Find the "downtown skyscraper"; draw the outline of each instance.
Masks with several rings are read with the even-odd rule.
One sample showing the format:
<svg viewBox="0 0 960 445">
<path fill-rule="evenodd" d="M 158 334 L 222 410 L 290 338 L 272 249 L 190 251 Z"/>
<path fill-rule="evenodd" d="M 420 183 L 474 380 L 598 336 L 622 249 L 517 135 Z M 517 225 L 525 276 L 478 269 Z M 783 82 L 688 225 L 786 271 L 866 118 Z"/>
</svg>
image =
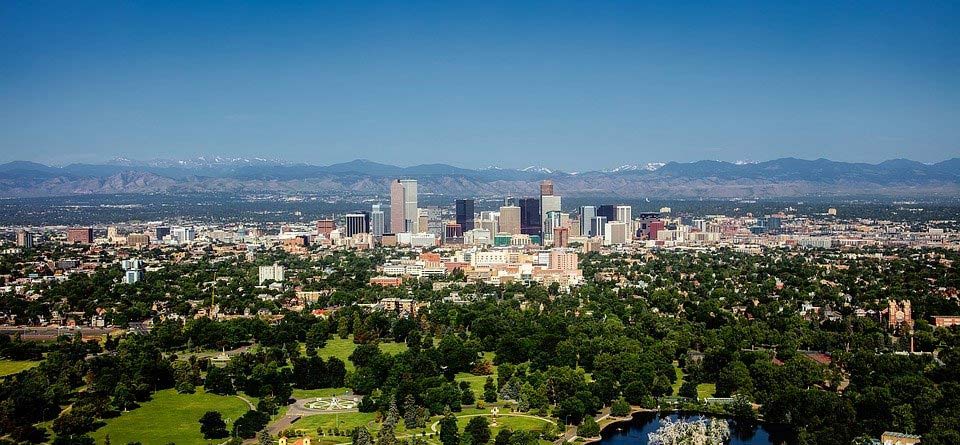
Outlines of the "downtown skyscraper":
<svg viewBox="0 0 960 445">
<path fill-rule="evenodd" d="M 391 233 L 401 233 L 406 232 L 415 233 L 419 232 L 419 221 L 417 194 L 417 180 L 409 180 L 397 179 L 392 182 L 390 190 L 391 200 L 391 210 L 390 227 Z"/>
<path fill-rule="evenodd" d="M 458 199 L 455 203 L 456 223 L 459 224 L 462 231 L 467 231 L 475 229 L 475 201 L 472 199 Z"/>
</svg>

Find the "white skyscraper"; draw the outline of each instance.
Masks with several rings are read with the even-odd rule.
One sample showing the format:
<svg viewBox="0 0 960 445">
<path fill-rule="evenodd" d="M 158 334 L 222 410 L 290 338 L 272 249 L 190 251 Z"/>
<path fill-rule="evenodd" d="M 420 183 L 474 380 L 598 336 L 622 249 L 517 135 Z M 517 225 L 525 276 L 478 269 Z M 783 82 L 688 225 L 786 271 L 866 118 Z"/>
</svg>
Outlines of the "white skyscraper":
<svg viewBox="0 0 960 445">
<path fill-rule="evenodd" d="M 627 223 L 632 221 L 632 210 L 631 206 L 626 206 L 622 205 L 620 206 L 616 206 L 616 221 L 619 222 Z"/>
<path fill-rule="evenodd" d="M 372 204 L 371 217 L 371 233 L 375 236 L 382 236 L 384 233 L 386 225 L 385 224 L 385 213 L 382 209 L 381 204 Z"/>
</svg>

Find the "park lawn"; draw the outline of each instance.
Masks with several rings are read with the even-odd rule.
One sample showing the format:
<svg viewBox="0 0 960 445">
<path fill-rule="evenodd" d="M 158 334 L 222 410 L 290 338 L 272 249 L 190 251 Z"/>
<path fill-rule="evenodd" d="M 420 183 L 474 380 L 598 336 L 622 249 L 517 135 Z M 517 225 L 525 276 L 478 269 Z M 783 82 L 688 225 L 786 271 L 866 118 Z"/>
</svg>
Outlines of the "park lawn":
<svg viewBox="0 0 960 445">
<path fill-rule="evenodd" d="M 488 375 L 477 375 L 467 372 L 461 372 L 456 374 L 455 378 L 456 382 L 465 381 L 469 382 L 471 390 L 473 391 L 478 399 L 482 399 L 483 395 L 483 388 L 487 377 L 492 377 L 495 383 L 497 379 L 497 366 L 493 364 L 495 356 L 495 352 L 483 352 L 483 359 L 490 362 L 492 366 L 492 374 Z"/>
<path fill-rule="evenodd" d="M 701 383 L 697 387 L 698 398 L 702 400 L 706 398 L 713 397 L 716 391 L 716 384 L 712 383 Z"/>
<path fill-rule="evenodd" d="M 679 391 L 681 387 L 684 382 L 685 375 L 682 369 L 674 362 L 676 377 L 674 384 L 672 386 L 672 396 L 679 396 Z"/>
<path fill-rule="evenodd" d="M 702 383 L 697 385 L 697 394 L 699 399 L 704 399 L 709 397 L 713 397 L 716 391 L 716 385 L 713 383 Z M 677 377 L 676 381 L 673 385 L 673 395 L 675 396 L 679 395 L 680 388 L 684 382 L 684 378 L 685 376 L 681 368 L 675 367 Z"/>
<path fill-rule="evenodd" d="M 524 417 L 505 415 L 500 414 L 497 419 L 497 426 L 491 426 L 492 437 L 495 437 L 498 432 L 505 427 L 515 431 L 521 430 L 530 431 L 539 431 L 548 423 L 552 422 L 546 419 L 534 418 L 537 416 Z M 481 409 L 473 408 L 468 408 L 459 413 L 454 413 L 457 418 L 458 425 L 461 432 L 465 428 L 471 418 L 477 415 L 485 415 L 488 421 L 492 421 L 490 414 L 491 408 L 485 408 Z M 431 423 L 439 421 L 441 417 L 438 416 L 431 419 Z M 509 414 L 506 409 L 501 408 L 501 413 Z M 517 414 L 526 415 L 525 413 L 515 413 Z"/>
<path fill-rule="evenodd" d="M 377 413 L 343 412 L 338 414 L 328 413 L 305 416 L 289 427 L 301 431 L 315 438 L 319 427 L 325 432 L 335 427 L 339 420 L 339 429 L 342 431 L 350 431 L 357 427 L 364 426 L 370 431 L 373 432 L 380 429 L 380 423 L 376 422 Z M 344 440 L 340 442 L 349 441 L 349 436 Z"/>
<path fill-rule="evenodd" d="M 104 443 L 105 436 L 109 434 L 111 443 L 141 442 L 145 445 L 175 443 L 180 445 L 187 444 L 221 444 L 225 439 L 211 440 L 204 440 L 199 430 L 199 418 L 208 411 L 219 411 L 227 422 L 227 429 L 232 428 L 232 422 L 249 409 L 245 402 L 234 396 L 226 396 L 204 393 L 201 387 L 193 394 L 178 394 L 173 388 L 156 392 L 151 400 L 143 403 L 138 408 L 106 421 L 106 425 L 91 434 L 97 444 Z"/>
<path fill-rule="evenodd" d="M 16 374 L 39 365 L 40 361 L 23 361 L 7 360 L 0 360 L 0 377 Z"/>
<path fill-rule="evenodd" d="M 349 371 L 354 370 L 354 364 L 348 359 L 357 346 L 353 341 L 352 334 L 349 338 L 343 339 L 336 337 L 328 340 L 323 348 L 318 349 L 318 356 L 325 358 L 336 357 L 345 363 L 345 368 Z M 404 343 L 380 341 L 379 346 L 380 350 L 389 354 L 394 355 L 407 350 L 407 345 Z M 301 343 L 301 352 L 305 352 L 305 345 Z"/>
<path fill-rule="evenodd" d="M 474 375 L 466 372 L 462 372 L 455 375 L 455 381 L 459 382 L 464 381 L 468 382 L 472 391 L 474 392 L 475 398 L 482 399 L 483 395 L 484 387 L 487 377 L 492 377 L 495 383 L 497 379 L 496 374 L 490 375 Z"/>
</svg>

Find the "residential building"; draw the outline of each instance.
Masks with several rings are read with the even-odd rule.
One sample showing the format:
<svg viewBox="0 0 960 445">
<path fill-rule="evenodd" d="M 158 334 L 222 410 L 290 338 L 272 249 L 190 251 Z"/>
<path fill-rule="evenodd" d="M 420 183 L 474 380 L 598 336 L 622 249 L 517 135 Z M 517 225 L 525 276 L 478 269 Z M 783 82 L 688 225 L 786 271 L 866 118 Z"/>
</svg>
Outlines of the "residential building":
<svg viewBox="0 0 960 445">
<path fill-rule="evenodd" d="M 67 228 L 67 243 L 72 244 L 76 243 L 85 244 L 93 244 L 93 229 L 89 227 L 84 228 Z"/>
<path fill-rule="evenodd" d="M 276 264 L 269 266 L 259 266 L 259 283 L 260 285 L 269 280 L 276 282 L 283 282 L 284 278 L 285 270 L 284 266 Z"/>
<path fill-rule="evenodd" d="M 28 231 L 24 230 L 17 231 L 17 245 L 24 248 L 33 248 L 34 244 L 34 237 L 32 233 Z"/>
</svg>

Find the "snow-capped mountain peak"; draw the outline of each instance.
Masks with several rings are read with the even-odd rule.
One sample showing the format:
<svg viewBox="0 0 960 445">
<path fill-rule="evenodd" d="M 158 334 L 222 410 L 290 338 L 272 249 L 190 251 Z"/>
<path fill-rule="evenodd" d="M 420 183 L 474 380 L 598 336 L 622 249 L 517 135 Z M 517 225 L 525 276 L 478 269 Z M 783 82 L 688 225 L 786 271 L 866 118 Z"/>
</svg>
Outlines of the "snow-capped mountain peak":
<svg viewBox="0 0 960 445">
<path fill-rule="evenodd" d="M 643 164 L 625 164 L 612 169 L 603 170 L 603 172 L 609 173 L 613 173 L 635 171 L 654 171 L 664 166 L 666 163 L 658 162 L 650 162 Z"/>
<path fill-rule="evenodd" d="M 526 172 L 534 172 L 539 173 L 552 174 L 553 170 L 540 166 L 529 166 L 522 169 L 521 170 L 521 171 Z"/>
</svg>

